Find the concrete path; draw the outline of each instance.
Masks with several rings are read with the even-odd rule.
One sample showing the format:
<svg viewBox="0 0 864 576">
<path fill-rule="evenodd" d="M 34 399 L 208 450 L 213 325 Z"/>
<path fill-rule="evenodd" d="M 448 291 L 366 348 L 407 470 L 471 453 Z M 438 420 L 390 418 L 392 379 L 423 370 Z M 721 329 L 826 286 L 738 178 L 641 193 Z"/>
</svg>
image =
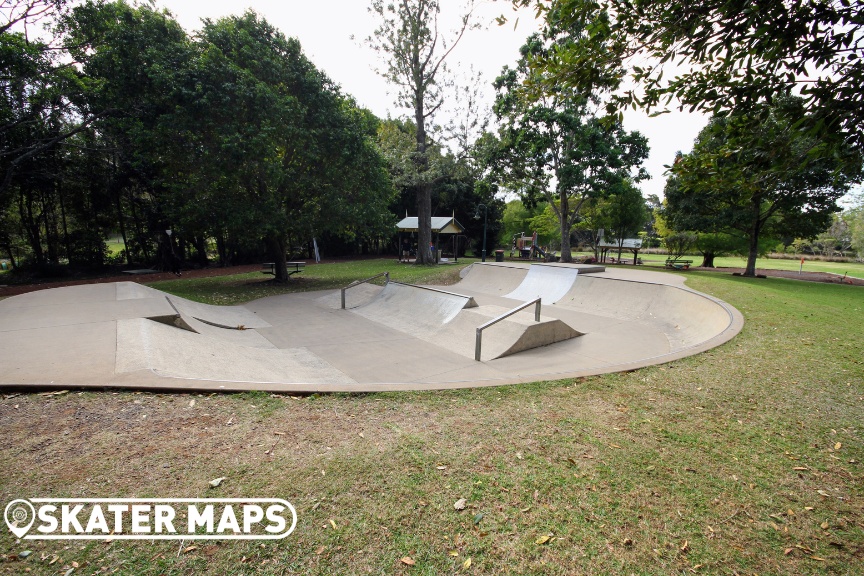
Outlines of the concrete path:
<svg viewBox="0 0 864 576">
<path fill-rule="evenodd" d="M 459 284 L 441 289 L 461 295 L 447 298 L 418 296 L 426 291 L 393 283 L 384 288 L 363 285 L 349 291 L 348 310 L 340 309 L 339 290 L 275 296 L 233 307 L 205 306 L 129 282 L 79 286 L 35 292 L 0 300 L 0 385 L 48 387 L 121 387 L 210 390 L 335 391 L 368 391 L 466 387 L 574 377 L 624 370 L 665 362 L 703 351 L 731 339 L 743 327 L 743 317 L 730 305 L 686 288 L 678 275 L 619 269 L 608 271 L 556 265 L 552 275 L 567 279 L 555 285 L 554 304 L 543 304 L 540 324 L 535 323 L 532 310 L 524 311 L 484 331 L 482 363 L 473 360 L 475 327 L 522 303 L 511 297 L 531 274 L 528 265 L 488 263 L 471 265 Z M 538 347 L 531 339 L 538 331 L 555 343 Z"/>
</svg>

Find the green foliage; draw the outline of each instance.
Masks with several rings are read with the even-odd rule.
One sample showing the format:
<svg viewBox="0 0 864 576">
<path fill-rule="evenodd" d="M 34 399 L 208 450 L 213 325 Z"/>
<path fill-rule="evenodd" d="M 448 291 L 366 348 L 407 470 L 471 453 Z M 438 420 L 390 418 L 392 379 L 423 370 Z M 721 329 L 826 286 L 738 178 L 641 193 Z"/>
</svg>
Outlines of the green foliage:
<svg viewBox="0 0 864 576">
<path fill-rule="evenodd" d="M 70 12 L 52 16 L 54 39 L 51 49 L 8 31 L 0 37 L 0 65 L 8 79 L 0 109 L 5 132 L 0 159 L 7 183 L 0 186 L 3 235 L 26 239 L 36 263 L 68 261 L 90 265 L 105 258 L 94 239 L 120 232 L 128 260 L 173 267 L 178 251 L 195 250 L 206 265 L 208 238 L 215 238 L 223 264 L 237 257 L 259 257 L 265 245 L 277 262 L 284 260 L 287 245 L 326 233 L 351 240 L 389 235 L 395 218 L 386 209 L 395 193 L 376 145 L 378 119 L 348 98 L 304 56 L 298 42 L 283 35 L 253 12 L 209 22 L 191 38 L 169 13 L 147 5 L 91 0 L 76 4 Z M 16 218 L 7 217 L 10 207 L 16 208 Z M 48 6 L 39 0 L 29 6 Z"/>
<path fill-rule="evenodd" d="M 627 178 L 637 181 L 647 178 L 647 173 L 639 167 L 648 154 L 647 140 L 639 133 L 627 133 L 619 123 L 604 124 L 590 113 L 591 94 L 565 88 L 550 90 L 537 100 L 530 100 L 530 82 L 542 80 L 542 73 L 531 68 L 531 62 L 585 36 L 585 30 L 575 28 L 544 37 L 537 35 L 530 36 L 521 50 L 521 57 L 515 69 L 505 68 L 495 82 L 496 91 L 495 112 L 501 123 L 499 131 L 500 145 L 494 160 L 496 178 L 530 204 L 544 198 L 556 215 L 561 241 L 561 261 L 571 261 L 570 234 L 584 204 L 589 200 L 610 194 Z"/>
<path fill-rule="evenodd" d="M 589 31 L 585 38 L 537 60 L 549 74 L 542 88 L 555 90 L 562 84 L 587 92 L 600 86 L 612 92 L 625 85 L 609 102 L 608 111 L 616 113 L 628 105 L 661 110 L 676 98 L 682 107 L 725 115 L 734 112 L 766 117 L 774 99 L 787 92 L 799 89 L 806 99 L 806 108 L 817 120 L 816 130 L 839 134 L 859 148 L 864 144 L 864 108 L 861 104 L 860 86 L 864 83 L 864 46 L 861 34 L 862 7 L 860 2 L 826 2 L 814 0 L 791 3 L 779 0 L 757 2 L 717 0 L 659 2 L 620 0 L 514 0 L 515 5 L 535 5 L 550 29 L 578 25 Z M 622 63 L 634 63 L 625 69 Z"/>
<path fill-rule="evenodd" d="M 400 162 L 402 177 L 414 182 L 418 223 L 418 264 L 430 264 L 434 262 L 431 252 L 425 248 L 431 244 L 432 188 L 436 176 L 429 152 L 431 141 L 427 132 L 434 114 L 443 103 L 446 81 L 441 80 L 447 73 L 446 59 L 470 25 L 473 0 L 469 1 L 469 7 L 452 39 L 447 40 L 439 36 L 438 21 L 440 6 L 438 0 L 403 0 L 397 3 L 387 3 L 382 0 L 372 0 L 369 10 L 379 19 L 379 26 L 367 42 L 383 59 L 384 67 L 379 73 L 398 89 L 397 103 L 413 112 L 415 143 L 410 163 Z"/>
<path fill-rule="evenodd" d="M 837 202 L 861 176 L 861 157 L 840 145 L 814 139 L 801 129 L 813 120 L 806 114 L 801 99 L 785 97 L 776 102 L 767 119 L 738 114 L 727 117 L 715 117 L 700 134 L 691 153 L 677 158 L 673 168 L 674 178 L 667 183 L 666 193 L 668 204 L 665 216 L 670 226 L 677 230 L 693 230 L 703 232 L 737 232 L 749 238 L 749 256 L 746 274 L 753 275 L 761 237 L 765 235 L 777 238 L 813 237 L 828 226 L 832 213 L 839 210 Z"/>
<path fill-rule="evenodd" d="M 857 253 L 859 259 L 864 259 L 864 204 L 850 210 L 847 218 L 850 234 L 850 242 L 852 247 Z"/>
</svg>

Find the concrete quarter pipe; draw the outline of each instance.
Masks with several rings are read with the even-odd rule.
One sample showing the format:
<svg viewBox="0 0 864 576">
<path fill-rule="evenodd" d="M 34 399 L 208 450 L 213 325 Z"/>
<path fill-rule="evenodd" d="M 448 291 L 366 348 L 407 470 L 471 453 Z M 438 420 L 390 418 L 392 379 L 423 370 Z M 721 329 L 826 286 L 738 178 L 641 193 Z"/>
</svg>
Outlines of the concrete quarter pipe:
<svg viewBox="0 0 864 576">
<path fill-rule="evenodd" d="M 605 272 L 558 265 L 552 270 L 514 264 L 473 264 L 459 284 L 443 288 L 452 296 L 394 283 L 384 287 L 359 287 L 349 310 L 340 310 L 338 291 L 292 294 L 271 297 L 232 307 L 207 306 L 129 282 L 69 287 L 30 293 L 0 301 L 0 349 L 4 350 L 0 385 L 38 387 L 120 387 L 211 390 L 332 391 L 366 391 L 473 387 L 582 376 L 629 369 L 665 362 L 703 351 L 731 339 L 743 327 L 743 318 L 733 306 L 686 288 L 677 275 L 636 271 Z M 473 360 L 475 328 L 520 304 L 540 285 L 544 301 L 539 324 L 530 309 L 516 314 L 485 331 L 482 362 Z"/>
</svg>

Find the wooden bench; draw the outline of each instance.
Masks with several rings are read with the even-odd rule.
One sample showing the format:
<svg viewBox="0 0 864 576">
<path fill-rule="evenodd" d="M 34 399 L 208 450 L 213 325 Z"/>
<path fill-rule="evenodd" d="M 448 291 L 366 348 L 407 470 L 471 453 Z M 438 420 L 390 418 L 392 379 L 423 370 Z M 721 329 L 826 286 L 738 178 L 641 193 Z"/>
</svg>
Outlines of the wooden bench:
<svg viewBox="0 0 864 576">
<path fill-rule="evenodd" d="M 289 278 L 294 274 L 301 273 L 305 267 L 305 262 L 286 262 L 286 266 Z M 275 262 L 266 262 L 262 264 L 262 273 L 265 274 L 275 275 Z"/>
<path fill-rule="evenodd" d="M 692 260 L 686 260 L 680 259 L 668 258 L 665 263 L 665 267 L 680 270 L 685 270 L 689 269 L 693 262 Z"/>
</svg>

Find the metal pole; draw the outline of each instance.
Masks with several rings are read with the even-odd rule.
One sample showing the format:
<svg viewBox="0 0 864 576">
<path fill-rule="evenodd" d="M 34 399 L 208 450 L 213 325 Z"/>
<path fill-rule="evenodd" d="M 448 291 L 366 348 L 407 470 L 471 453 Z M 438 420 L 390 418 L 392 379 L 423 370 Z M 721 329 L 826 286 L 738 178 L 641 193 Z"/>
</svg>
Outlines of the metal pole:
<svg viewBox="0 0 864 576">
<path fill-rule="evenodd" d="M 487 251 L 486 244 L 487 222 L 488 211 L 487 207 L 483 204 L 484 210 L 484 222 L 483 241 L 482 258 L 482 262 L 486 262 L 486 257 Z"/>
</svg>

